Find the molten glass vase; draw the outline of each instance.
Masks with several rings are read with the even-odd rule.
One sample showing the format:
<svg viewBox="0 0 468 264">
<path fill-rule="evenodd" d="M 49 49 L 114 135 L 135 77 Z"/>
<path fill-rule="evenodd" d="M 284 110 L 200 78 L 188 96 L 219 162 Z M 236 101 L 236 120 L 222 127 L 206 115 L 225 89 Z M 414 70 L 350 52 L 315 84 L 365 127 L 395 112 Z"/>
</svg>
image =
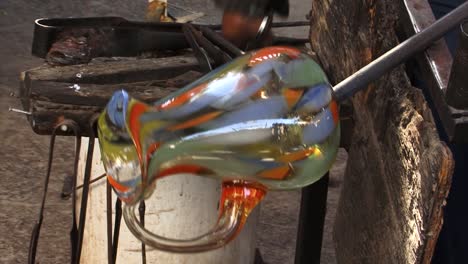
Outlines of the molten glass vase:
<svg viewBox="0 0 468 264">
<path fill-rule="evenodd" d="M 268 191 L 298 189 L 313 183 L 318 180 L 328 171 L 335 159 L 340 139 L 338 107 L 325 74 L 320 67 L 309 55 L 288 47 L 269 47 L 244 55 L 217 69 L 175 93 L 152 104 L 146 104 L 133 98 L 123 90 L 115 93 L 99 118 L 98 127 L 99 139 L 105 168 L 110 182 L 120 199 L 125 202 L 124 217 L 130 231 L 147 245 L 163 250 L 175 252 L 200 252 L 220 247 L 232 240 L 241 229 L 251 211 L 261 200 Z M 223 180 L 218 224 L 206 234 L 187 240 L 178 240 L 159 236 L 142 227 L 135 213 L 135 205 L 152 194 L 158 179 L 187 172 L 196 176 L 211 177 Z"/>
</svg>

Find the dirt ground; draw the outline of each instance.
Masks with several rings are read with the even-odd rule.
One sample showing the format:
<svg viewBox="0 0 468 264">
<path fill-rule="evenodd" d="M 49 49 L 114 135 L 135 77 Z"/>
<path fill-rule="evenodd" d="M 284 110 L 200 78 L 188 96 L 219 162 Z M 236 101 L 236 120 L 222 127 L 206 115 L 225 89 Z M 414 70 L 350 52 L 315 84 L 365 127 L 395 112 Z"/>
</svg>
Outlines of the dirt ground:
<svg viewBox="0 0 468 264">
<path fill-rule="evenodd" d="M 7 111 L 9 107 L 21 108 L 18 99 L 11 95 L 17 93 L 20 72 L 42 64 L 44 60 L 33 57 L 30 53 L 34 20 L 43 17 L 120 16 L 134 20 L 143 20 L 147 1 L 101 0 L 64 0 L 58 1 L 26 0 L 1 0 L 0 8 L 0 168 L 0 263 L 26 263 L 31 231 L 38 214 L 48 153 L 49 137 L 40 136 L 33 133 L 24 115 Z M 61 190 L 64 176 L 71 173 L 73 138 L 58 138 L 45 217 L 38 250 L 38 263 L 69 263 L 69 240 L 68 236 L 71 220 L 71 202 L 60 198 Z M 262 205 L 261 222 L 258 228 L 258 245 L 265 261 L 271 264 L 293 263 L 300 193 L 300 191 L 270 193 Z M 322 257 L 322 263 L 335 263 L 333 246 L 331 235 L 333 218 L 338 200 L 339 188 L 345 165 L 346 153 L 341 150 L 338 159 L 332 171 L 329 191 L 328 208 Z M 201 22 L 219 23 L 220 13 L 209 0 L 168 0 L 193 11 L 204 12 L 208 15 L 197 21 Z M 291 1 L 291 15 L 289 20 L 303 20 L 309 9 L 309 0 Z M 281 31 L 289 35 L 307 37 L 308 27 Z"/>
</svg>

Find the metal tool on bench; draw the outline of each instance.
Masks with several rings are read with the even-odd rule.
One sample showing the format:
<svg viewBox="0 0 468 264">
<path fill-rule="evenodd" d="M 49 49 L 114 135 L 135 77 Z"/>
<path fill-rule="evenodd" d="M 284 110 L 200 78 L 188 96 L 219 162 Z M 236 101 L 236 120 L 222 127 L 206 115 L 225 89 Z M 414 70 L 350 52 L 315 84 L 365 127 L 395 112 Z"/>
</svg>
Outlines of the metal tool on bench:
<svg viewBox="0 0 468 264">
<path fill-rule="evenodd" d="M 51 46 L 56 39 L 57 35 L 65 30 L 90 29 L 102 30 L 105 37 L 104 41 L 112 45 L 100 56 L 134 56 L 144 51 L 152 50 L 161 50 L 187 48 L 188 46 L 182 33 L 181 27 L 182 23 L 146 22 L 133 22 L 120 17 L 89 17 L 87 18 L 47 18 L 37 19 L 35 22 L 34 34 L 32 48 L 32 54 L 41 58 L 45 58 Z"/>
<path fill-rule="evenodd" d="M 45 58 L 54 43 L 61 38 L 76 35 L 80 36 L 83 35 L 91 39 L 90 43 L 91 47 L 97 56 L 107 57 L 118 56 L 136 56 L 145 51 L 162 50 L 176 50 L 191 47 L 184 36 L 182 27 L 187 23 L 157 22 L 150 22 L 130 21 L 120 17 L 87 17 L 83 18 L 42 18 L 35 21 L 32 49 L 32 54 L 41 58 Z M 308 39 L 299 39 L 283 37 L 278 37 L 275 41 L 276 44 L 300 44 L 305 43 Z M 295 22 L 287 22 L 273 23 L 271 27 L 285 27 L 304 26 L 308 25 L 308 21 L 299 21 Z M 222 25 L 210 25 L 194 24 L 195 26 L 204 27 L 214 30 L 219 30 Z"/>
</svg>

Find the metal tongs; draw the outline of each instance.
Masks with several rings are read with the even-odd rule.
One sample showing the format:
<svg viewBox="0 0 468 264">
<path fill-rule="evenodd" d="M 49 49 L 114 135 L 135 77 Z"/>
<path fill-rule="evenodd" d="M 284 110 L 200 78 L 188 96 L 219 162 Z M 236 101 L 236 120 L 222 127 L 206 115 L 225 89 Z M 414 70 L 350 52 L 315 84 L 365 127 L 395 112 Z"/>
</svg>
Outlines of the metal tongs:
<svg viewBox="0 0 468 264">
<path fill-rule="evenodd" d="M 86 17 L 84 18 L 42 18 L 35 20 L 34 36 L 32 46 L 32 54 L 38 57 L 45 58 L 53 43 L 57 41 L 57 37 L 61 32 L 77 30 L 94 30 L 99 32 L 102 36 L 100 45 L 106 45 L 106 49 L 102 56 L 135 56 L 145 51 L 162 50 L 177 50 L 191 47 L 192 45 L 188 42 L 183 29 L 189 23 L 165 22 L 144 22 L 127 20 L 121 17 Z M 295 22 L 286 22 L 272 23 L 272 27 L 283 27 L 306 26 L 310 25 L 308 21 L 299 21 Z M 305 43 L 308 39 L 299 39 L 279 37 L 276 43 L 291 44 L 298 44 Z M 196 24 L 189 24 L 199 28 L 209 29 L 214 32 L 221 29 L 221 25 L 217 24 L 212 25 Z M 227 48 L 228 53 L 232 48 Z M 205 35 L 206 30 L 203 31 Z"/>
<path fill-rule="evenodd" d="M 182 33 L 182 23 L 148 22 L 138 22 L 130 21 L 120 17 L 89 17 L 87 18 L 42 18 L 35 21 L 34 35 L 32 46 L 32 54 L 38 57 L 45 58 L 51 46 L 56 40 L 57 35 L 65 30 L 92 29 L 102 30 L 106 36 L 105 42 L 112 44 L 106 55 L 111 56 L 133 56 L 148 50 L 170 50 L 189 47 Z"/>
</svg>

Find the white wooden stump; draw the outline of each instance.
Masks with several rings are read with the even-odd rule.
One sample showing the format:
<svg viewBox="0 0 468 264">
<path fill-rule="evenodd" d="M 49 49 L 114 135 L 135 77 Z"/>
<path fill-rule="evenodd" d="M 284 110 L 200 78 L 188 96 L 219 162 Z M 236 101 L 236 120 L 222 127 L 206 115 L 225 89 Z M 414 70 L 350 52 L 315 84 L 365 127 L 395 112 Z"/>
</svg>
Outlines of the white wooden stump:
<svg viewBox="0 0 468 264">
<path fill-rule="evenodd" d="M 181 174 L 173 177 L 168 177 L 158 181 L 156 189 L 152 196 L 146 202 L 145 227 L 160 235 L 179 239 L 193 237 L 204 233 L 214 226 L 218 216 L 217 207 L 220 195 L 220 184 L 217 180 Z M 178 264 L 220 264 L 244 264 L 253 263 L 256 244 L 255 228 L 258 222 L 260 208 L 256 208 L 249 217 L 247 222 L 239 236 L 224 247 L 213 251 L 194 254 L 177 254 L 165 252 L 146 247 L 147 263 Z M 106 180 L 102 179 L 90 186 L 86 221 L 81 258 L 81 263 L 107 263 L 107 235 L 106 212 Z M 118 248 L 117 263 L 131 264 L 135 263 L 142 264 L 141 253 L 141 242 L 133 236 L 127 228 L 124 220 L 122 217 Z M 99 148 L 98 141 L 96 140 L 93 156 L 91 179 L 95 178 L 104 173 Z M 82 143 L 78 173 L 78 185 L 83 182 L 88 142 L 88 138 L 82 138 Z M 77 207 L 78 213 L 81 200 L 81 192 L 77 192 Z M 116 196 L 113 192 L 113 208 L 115 204 Z M 115 213 L 113 210 L 113 221 Z"/>
</svg>

